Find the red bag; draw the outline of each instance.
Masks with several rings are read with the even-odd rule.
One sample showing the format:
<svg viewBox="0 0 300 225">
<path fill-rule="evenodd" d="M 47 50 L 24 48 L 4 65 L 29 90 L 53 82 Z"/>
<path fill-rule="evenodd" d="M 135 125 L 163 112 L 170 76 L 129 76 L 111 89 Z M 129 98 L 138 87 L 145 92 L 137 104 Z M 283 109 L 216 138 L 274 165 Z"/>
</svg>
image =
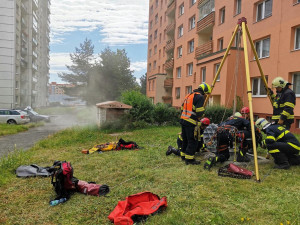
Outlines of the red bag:
<svg viewBox="0 0 300 225">
<path fill-rule="evenodd" d="M 106 185 L 102 185 L 96 184 L 93 182 L 88 182 L 79 180 L 76 185 L 76 187 L 77 191 L 82 193 L 88 195 L 98 196 L 107 194 L 109 191 L 109 187 Z"/>
<path fill-rule="evenodd" d="M 243 175 L 252 177 L 253 176 L 253 172 L 249 170 L 239 167 L 237 165 L 230 163 L 227 168 L 228 172 L 230 172 Z"/>
<path fill-rule="evenodd" d="M 143 192 L 137 194 L 126 197 L 126 201 L 119 201 L 117 205 L 113 211 L 112 211 L 108 217 L 108 219 L 116 225 L 131 225 L 134 223 L 133 218 L 134 215 L 134 220 L 138 216 L 146 216 L 151 214 L 166 207 L 167 207 L 167 201 L 166 197 L 162 197 L 161 199 L 156 195 L 150 192 Z"/>
</svg>

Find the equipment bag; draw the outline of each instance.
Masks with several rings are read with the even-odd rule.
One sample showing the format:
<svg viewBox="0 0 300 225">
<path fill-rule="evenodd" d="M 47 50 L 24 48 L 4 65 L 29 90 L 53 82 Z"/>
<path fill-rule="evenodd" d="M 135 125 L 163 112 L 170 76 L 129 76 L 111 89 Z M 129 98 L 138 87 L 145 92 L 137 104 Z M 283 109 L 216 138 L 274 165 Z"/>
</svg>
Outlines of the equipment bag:
<svg viewBox="0 0 300 225">
<path fill-rule="evenodd" d="M 55 161 L 51 169 L 53 172 L 51 179 L 51 183 L 54 187 L 55 191 L 57 195 L 56 199 L 66 198 L 68 199 L 72 193 L 76 190 L 75 185 L 75 184 L 78 180 L 77 178 L 73 177 L 73 169 L 70 162 L 62 161 Z"/>
<path fill-rule="evenodd" d="M 121 138 L 122 139 L 118 139 L 120 140 L 118 141 L 116 150 L 131 149 L 138 149 L 139 147 L 136 142 L 130 141 L 127 142 L 125 141 Z"/>
<path fill-rule="evenodd" d="M 126 200 L 122 201 L 119 201 L 117 205 L 113 211 L 112 211 L 108 217 L 111 222 L 114 222 L 115 225 L 131 225 L 145 219 L 149 215 L 155 213 L 161 212 L 165 208 L 167 207 L 167 201 L 166 197 L 162 197 L 161 199 L 156 195 L 150 192 L 143 192 L 137 194 L 126 197 Z"/>
<path fill-rule="evenodd" d="M 107 195 L 105 194 L 109 193 L 109 186 L 105 185 L 101 185 L 97 184 L 94 182 L 89 182 L 78 180 L 78 181 L 76 184 L 76 190 L 79 192 L 87 195 L 100 196 Z"/>
<path fill-rule="evenodd" d="M 220 176 L 227 177 L 231 177 L 241 179 L 251 179 L 251 177 L 255 174 L 252 171 L 239 167 L 236 165 L 232 163 L 229 164 L 223 167 L 219 168 L 218 175 Z"/>
<path fill-rule="evenodd" d="M 51 174 L 53 173 L 49 171 L 50 167 L 41 167 L 35 164 L 31 164 L 33 165 L 24 166 L 26 165 L 19 166 L 16 170 L 16 173 L 17 177 L 33 177 L 40 176 L 45 177 L 53 175 Z"/>
</svg>

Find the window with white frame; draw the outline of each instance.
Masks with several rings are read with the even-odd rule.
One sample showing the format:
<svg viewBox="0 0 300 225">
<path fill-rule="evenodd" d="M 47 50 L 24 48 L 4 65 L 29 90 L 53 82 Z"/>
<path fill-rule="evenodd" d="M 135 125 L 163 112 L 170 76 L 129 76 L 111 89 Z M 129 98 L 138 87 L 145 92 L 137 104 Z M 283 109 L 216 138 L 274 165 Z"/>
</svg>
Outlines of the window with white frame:
<svg viewBox="0 0 300 225">
<path fill-rule="evenodd" d="M 179 46 L 177 49 L 178 54 L 178 58 L 181 58 L 182 56 L 182 46 Z"/>
<path fill-rule="evenodd" d="M 223 49 L 223 38 L 219 38 L 221 39 L 218 39 L 218 49 L 219 51 Z"/>
<path fill-rule="evenodd" d="M 216 64 L 215 65 L 215 74 L 217 74 L 217 72 L 220 66 L 220 63 Z M 220 72 L 219 74 L 216 81 L 220 81 Z"/>
<path fill-rule="evenodd" d="M 258 78 L 253 78 L 252 81 L 252 95 L 257 97 L 258 96 L 266 96 L 267 94 L 266 90 L 264 86 L 264 84 L 261 78 L 262 77 L 256 77 Z M 266 79 L 268 82 L 268 78 L 266 75 Z"/>
<path fill-rule="evenodd" d="M 269 57 L 270 47 L 270 39 L 268 36 L 268 38 L 260 40 L 255 42 L 256 51 L 258 55 L 258 58 L 264 58 Z"/>
<path fill-rule="evenodd" d="M 195 29 L 195 15 L 189 19 L 189 30 L 193 29 L 194 27 Z"/>
<path fill-rule="evenodd" d="M 175 93 L 176 99 L 179 99 L 180 97 L 180 87 L 176 87 L 175 89 Z"/>
<path fill-rule="evenodd" d="M 183 35 L 183 25 L 182 25 L 178 27 L 178 37 L 184 36 Z"/>
<path fill-rule="evenodd" d="M 272 15 L 272 0 L 266 0 L 264 1 L 263 1 L 257 4 L 257 12 L 256 21 L 259 21 L 268 17 Z"/>
<path fill-rule="evenodd" d="M 183 15 L 184 13 L 184 4 L 181 4 L 179 7 L 179 16 Z"/>
<path fill-rule="evenodd" d="M 300 48 L 300 27 L 299 27 L 295 29 L 295 50 L 299 50 Z"/>
<path fill-rule="evenodd" d="M 188 52 L 190 53 L 194 52 L 194 39 L 188 42 Z"/>
<path fill-rule="evenodd" d="M 187 65 L 187 71 L 188 69 L 187 73 L 188 71 L 188 76 L 192 76 L 193 72 L 193 63 L 191 63 Z"/>
<path fill-rule="evenodd" d="M 241 13 L 241 0 L 236 0 L 235 5 L 236 9 L 235 7 L 235 15 L 237 15 Z"/>
<path fill-rule="evenodd" d="M 187 95 L 191 93 L 192 93 L 192 86 L 186 86 L 186 95 Z"/>
<path fill-rule="evenodd" d="M 190 4 L 191 6 L 195 4 L 196 2 L 196 0 L 190 0 Z"/>
<path fill-rule="evenodd" d="M 178 67 L 176 71 L 177 71 L 177 78 L 181 78 L 181 67 Z"/>
<path fill-rule="evenodd" d="M 220 8 L 220 24 L 223 24 L 225 21 L 225 7 L 224 6 L 221 10 Z"/>
<path fill-rule="evenodd" d="M 214 1 L 215 0 L 208 0 L 206 1 L 200 5 L 199 10 L 199 20 L 203 19 L 205 17 L 215 10 Z"/>
<path fill-rule="evenodd" d="M 292 81 L 293 85 L 293 90 L 297 96 L 300 96 L 300 72 L 295 72 L 297 73 L 294 73 L 292 78 L 294 79 Z"/>
<path fill-rule="evenodd" d="M 202 67 L 201 70 L 201 78 L 202 82 L 206 82 L 206 67 Z"/>
</svg>

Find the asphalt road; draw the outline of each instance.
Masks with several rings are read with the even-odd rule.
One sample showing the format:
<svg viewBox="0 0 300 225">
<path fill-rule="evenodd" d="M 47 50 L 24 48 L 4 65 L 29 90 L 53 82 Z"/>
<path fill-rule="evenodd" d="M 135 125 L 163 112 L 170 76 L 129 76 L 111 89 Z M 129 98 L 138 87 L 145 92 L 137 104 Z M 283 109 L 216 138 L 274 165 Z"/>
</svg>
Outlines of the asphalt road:
<svg viewBox="0 0 300 225">
<path fill-rule="evenodd" d="M 47 138 L 49 134 L 50 135 L 59 131 L 70 127 L 75 126 L 85 125 L 85 124 L 77 122 L 75 118 L 71 115 L 58 115 L 54 116 L 51 116 L 51 123 L 44 123 L 46 125 L 28 129 L 28 131 L 19 133 L 13 135 L 1 136 L 0 139 L 0 158 L 7 156 L 8 153 L 13 151 L 16 149 L 21 149 L 26 150 L 34 146 L 34 144 L 40 140 Z"/>
</svg>

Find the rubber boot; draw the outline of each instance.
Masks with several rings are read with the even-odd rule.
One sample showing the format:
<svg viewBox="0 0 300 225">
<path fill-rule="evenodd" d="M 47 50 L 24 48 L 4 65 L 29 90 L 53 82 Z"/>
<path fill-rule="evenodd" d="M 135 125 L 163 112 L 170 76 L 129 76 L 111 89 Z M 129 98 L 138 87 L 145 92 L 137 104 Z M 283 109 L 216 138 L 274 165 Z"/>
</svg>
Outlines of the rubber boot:
<svg viewBox="0 0 300 225">
<path fill-rule="evenodd" d="M 209 170 L 215 165 L 217 161 L 217 157 L 210 156 L 207 160 L 204 165 L 204 169 Z"/>
<path fill-rule="evenodd" d="M 185 164 L 188 165 L 199 165 L 201 162 L 194 159 L 185 159 Z"/>
<path fill-rule="evenodd" d="M 246 154 L 246 150 L 242 149 L 240 149 L 238 154 L 237 157 L 237 162 L 249 162 L 251 161 Z"/>
<path fill-rule="evenodd" d="M 290 165 L 300 165 L 300 156 L 295 154 L 293 155 L 289 155 L 288 157 L 288 161 Z"/>
<path fill-rule="evenodd" d="M 275 165 L 274 168 L 275 169 L 289 169 L 290 167 L 290 166 L 287 156 L 283 153 L 280 152 L 276 153 L 271 153 L 272 157 L 273 155 Z"/>
<path fill-rule="evenodd" d="M 175 147 L 169 146 L 167 152 L 166 150 L 166 154 L 167 156 L 173 153 L 174 154 L 179 156 L 180 154 L 180 150 L 173 148 Z"/>
</svg>

